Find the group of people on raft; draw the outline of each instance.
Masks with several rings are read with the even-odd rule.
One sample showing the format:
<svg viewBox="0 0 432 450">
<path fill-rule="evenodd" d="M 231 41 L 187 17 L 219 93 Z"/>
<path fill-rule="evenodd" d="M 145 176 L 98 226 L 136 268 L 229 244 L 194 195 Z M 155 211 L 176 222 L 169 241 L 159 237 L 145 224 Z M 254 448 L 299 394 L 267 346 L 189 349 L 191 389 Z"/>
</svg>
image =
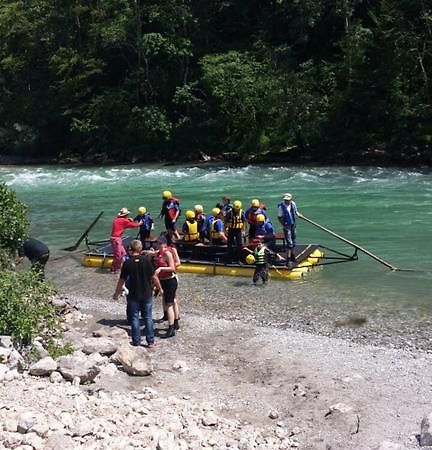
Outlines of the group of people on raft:
<svg viewBox="0 0 432 450">
<path fill-rule="evenodd" d="M 206 245 L 226 247 L 227 263 L 242 263 L 245 248 L 244 243 L 247 238 L 253 249 L 261 239 L 269 249 L 274 249 L 276 242 L 275 231 L 264 204 L 257 199 L 252 199 L 248 208 L 244 211 L 241 200 L 234 200 L 231 204 L 231 199 L 229 195 L 222 196 L 222 203 L 218 203 L 206 217 L 203 206 L 198 204 L 185 212 L 184 221 L 179 231 L 177 225 L 181 215 L 180 201 L 169 191 L 163 191 L 162 196 L 163 201 L 158 218 L 163 218 L 168 243 L 187 248 Z M 111 235 L 111 242 L 114 258 L 111 271 L 115 272 L 119 270 L 125 254 L 122 241 L 123 231 L 127 228 L 139 228 L 139 237 L 145 249 L 154 225 L 154 220 L 145 207 L 138 207 L 138 213 L 134 219 L 129 217 L 130 212 L 126 208 L 122 208 L 114 220 Z M 296 242 L 296 218 L 301 216 L 291 194 L 286 192 L 277 208 L 278 220 L 282 226 L 287 251 L 286 256 L 287 266 L 291 268 L 295 260 L 294 249 Z"/>
<path fill-rule="evenodd" d="M 125 287 L 127 292 L 127 316 L 132 329 L 132 345 L 141 344 L 140 314 L 144 317 L 146 324 L 146 338 L 148 347 L 154 347 L 154 333 L 152 323 L 152 287 L 160 292 L 163 299 L 164 315 L 161 320 L 168 320 L 168 328 L 166 337 L 172 337 L 179 328 L 179 303 L 177 295 L 178 283 L 176 269 L 181 264 L 176 246 L 200 246 L 207 245 L 227 247 L 229 262 L 241 262 L 243 251 L 249 252 L 246 261 L 255 265 L 253 280 L 254 284 L 261 278 L 264 285 L 268 280 L 268 262 L 270 258 L 286 261 L 288 267 L 292 267 L 295 258 L 293 250 L 295 246 L 296 234 L 296 217 L 302 217 L 290 193 L 283 194 L 282 202 L 278 205 L 278 219 L 283 228 L 287 250 L 286 259 L 271 250 L 276 241 L 274 229 L 265 206 L 257 199 L 251 200 L 249 208 L 244 212 L 240 199 L 232 201 L 227 194 L 211 211 L 210 215 L 206 217 L 203 206 L 198 204 L 192 209 L 186 211 L 180 234 L 176 226 L 181 213 L 180 202 L 169 190 L 162 193 L 163 202 L 158 217 L 163 218 L 166 230 L 154 241 L 156 249 L 145 244 L 153 242 L 149 236 L 154 227 L 154 219 L 144 206 L 138 207 L 138 215 L 133 219 L 129 217 L 130 211 L 123 207 L 114 219 L 110 238 L 113 254 L 112 273 L 121 272 L 113 298 L 117 299 Z M 139 238 L 132 241 L 127 255 L 123 243 L 123 232 L 129 228 L 139 228 Z M 244 246 L 246 235 L 252 245 Z"/>
</svg>

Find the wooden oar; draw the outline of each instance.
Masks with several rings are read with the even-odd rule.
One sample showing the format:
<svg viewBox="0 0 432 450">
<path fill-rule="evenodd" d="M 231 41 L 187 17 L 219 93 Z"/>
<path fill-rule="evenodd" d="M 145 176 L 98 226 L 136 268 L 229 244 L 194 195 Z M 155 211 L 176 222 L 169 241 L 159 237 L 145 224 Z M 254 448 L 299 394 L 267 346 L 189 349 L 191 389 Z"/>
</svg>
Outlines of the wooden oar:
<svg viewBox="0 0 432 450">
<path fill-rule="evenodd" d="M 74 245 L 63 249 L 65 251 L 75 251 L 88 234 L 90 231 L 95 225 L 102 215 L 103 215 L 104 211 L 101 211 L 98 215 L 92 222 Z"/>
<path fill-rule="evenodd" d="M 393 271 L 402 271 L 407 269 L 401 269 L 384 260 L 356 243 L 351 241 L 336 233 L 306 217 L 303 214 L 299 215 L 300 218 L 335 237 L 359 250 L 372 258 L 384 265 Z"/>
</svg>

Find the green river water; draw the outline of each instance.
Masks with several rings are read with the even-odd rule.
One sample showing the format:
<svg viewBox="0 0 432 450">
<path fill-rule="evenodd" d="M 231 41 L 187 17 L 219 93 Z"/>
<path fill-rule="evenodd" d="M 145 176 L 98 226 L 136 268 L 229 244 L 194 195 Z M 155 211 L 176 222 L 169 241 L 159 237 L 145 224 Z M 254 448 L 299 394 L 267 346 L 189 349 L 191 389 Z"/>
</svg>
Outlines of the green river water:
<svg viewBox="0 0 432 450">
<path fill-rule="evenodd" d="M 28 206 L 32 222 L 31 235 L 49 244 L 53 257 L 49 264 L 55 264 L 55 258 L 66 254 L 60 249 L 73 244 L 92 220 L 102 210 L 104 214 L 91 234 L 92 239 L 108 238 L 112 219 L 122 206 L 134 211 L 143 204 L 156 217 L 160 208 L 162 191 L 168 189 L 180 198 L 183 212 L 200 202 L 208 212 L 223 195 L 229 193 L 232 199 L 241 199 L 245 207 L 253 197 L 265 203 L 278 232 L 276 209 L 284 192 L 292 193 L 299 209 L 308 217 L 367 249 L 398 267 L 419 270 L 414 272 L 393 272 L 364 254 L 359 254 L 359 261 L 326 266 L 321 270 L 310 273 L 304 280 L 292 282 L 272 280 L 266 291 L 266 296 L 275 296 L 280 303 L 293 296 L 341 310 L 354 311 L 361 307 L 378 314 L 398 315 L 408 313 L 427 321 L 432 312 L 432 245 L 431 241 L 432 203 L 432 174 L 430 170 L 352 167 L 265 166 L 177 165 L 168 166 L 128 165 L 129 166 L 76 168 L 44 166 L 40 167 L 0 167 L 0 178 L 6 182 Z M 306 222 L 299 220 L 297 230 L 299 243 L 316 243 L 351 254 L 350 247 Z M 251 281 L 228 278 L 220 279 L 220 285 L 232 289 L 240 289 Z M 156 232 L 162 228 L 162 221 L 156 221 Z"/>
</svg>

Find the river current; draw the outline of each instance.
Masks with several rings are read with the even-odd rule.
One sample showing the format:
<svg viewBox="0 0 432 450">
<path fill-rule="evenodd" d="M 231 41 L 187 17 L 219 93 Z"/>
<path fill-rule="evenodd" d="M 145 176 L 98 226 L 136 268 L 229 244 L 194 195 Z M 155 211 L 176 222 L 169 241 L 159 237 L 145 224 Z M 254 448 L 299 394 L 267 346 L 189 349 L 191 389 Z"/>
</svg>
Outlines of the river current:
<svg viewBox="0 0 432 450">
<path fill-rule="evenodd" d="M 269 215 L 279 232 L 276 216 L 277 205 L 286 191 L 292 193 L 299 209 L 305 216 L 365 248 L 397 267 L 415 270 L 393 272 L 361 252 L 358 261 L 326 266 L 309 274 L 301 281 L 272 281 L 263 293 L 263 299 L 271 297 L 281 303 L 297 298 L 337 310 L 353 312 L 367 308 L 369 314 L 392 315 L 410 314 L 427 322 L 432 313 L 432 245 L 431 241 L 432 203 L 432 174 L 430 170 L 389 168 L 250 165 L 238 167 L 217 165 L 173 165 L 167 166 L 145 165 L 128 165 L 112 167 L 0 167 L 0 178 L 28 205 L 31 222 L 31 235 L 49 244 L 53 255 L 49 265 L 67 254 L 60 249 L 73 244 L 98 213 L 105 212 L 89 237 L 93 239 L 104 239 L 108 237 L 112 219 L 121 207 L 128 207 L 134 214 L 138 207 L 143 205 L 156 217 L 160 208 L 162 191 L 171 190 L 181 201 L 183 213 L 198 203 L 204 205 L 207 212 L 227 193 L 233 200 L 240 199 L 246 209 L 252 197 L 266 204 Z M 349 254 L 354 252 L 349 246 L 305 221 L 299 220 L 297 230 L 299 243 L 316 243 Z M 218 277 L 216 281 L 207 278 L 209 284 L 219 285 L 228 292 L 250 284 L 250 280 Z M 163 228 L 160 219 L 156 224 L 155 233 Z"/>
</svg>

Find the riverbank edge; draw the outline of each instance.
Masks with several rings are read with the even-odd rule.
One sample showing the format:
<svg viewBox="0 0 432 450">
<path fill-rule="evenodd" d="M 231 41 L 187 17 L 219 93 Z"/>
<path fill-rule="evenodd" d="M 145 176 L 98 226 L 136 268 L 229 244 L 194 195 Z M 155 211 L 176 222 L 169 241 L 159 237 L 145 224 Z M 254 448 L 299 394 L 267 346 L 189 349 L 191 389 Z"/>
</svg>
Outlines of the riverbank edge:
<svg viewBox="0 0 432 450">
<path fill-rule="evenodd" d="M 228 164 L 301 164 L 322 166 L 327 165 L 335 166 L 348 165 L 394 167 L 408 168 L 413 167 L 432 167 L 432 152 L 429 147 L 420 149 L 414 146 L 396 150 L 392 149 L 384 150 L 376 148 L 372 148 L 351 152 L 346 151 L 336 148 L 323 148 L 305 150 L 294 146 L 275 150 L 268 150 L 258 153 L 224 152 L 213 155 L 209 155 L 201 151 L 187 156 L 175 155 L 170 158 L 158 158 L 153 155 L 137 155 L 126 158 L 111 155 L 106 152 L 88 152 L 84 155 L 65 151 L 54 157 L 40 156 L 34 157 L 0 154 L 0 165 L 49 165 L 72 166 L 91 166 L 96 165 L 109 166 L 119 164 L 144 164 L 148 163 L 168 165 L 183 164 L 221 163 Z"/>
</svg>

